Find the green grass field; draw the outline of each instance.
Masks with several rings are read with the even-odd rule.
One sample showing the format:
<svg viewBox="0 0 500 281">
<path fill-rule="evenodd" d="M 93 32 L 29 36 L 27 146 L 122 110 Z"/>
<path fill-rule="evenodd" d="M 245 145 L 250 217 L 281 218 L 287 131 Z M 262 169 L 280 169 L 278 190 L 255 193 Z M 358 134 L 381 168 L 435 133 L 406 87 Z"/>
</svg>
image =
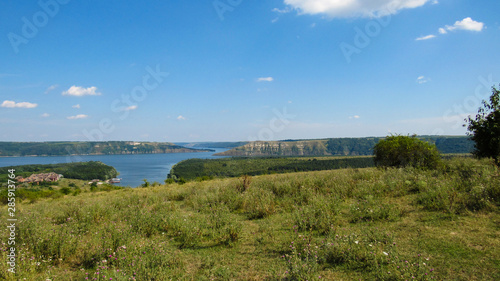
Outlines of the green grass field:
<svg viewBox="0 0 500 281">
<path fill-rule="evenodd" d="M 372 168 L 306 172 L 223 179 L 102 192 L 84 191 L 77 196 L 68 195 L 55 199 L 46 199 L 33 203 L 21 203 L 16 206 L 16 238 L 17 262 L 15 275 L 7 272 L 7 262 L 0 263 L 0 279 L 5 280 L 338 280 L 500 280 L 500 180 L 498 168 L 488 160 L 450 159 L 437 171 L 423 171 L 410 168 L 385 170 Z M 5 227 L 1 230 L 2 252 L 8 251 L 8 232 Z M 7 222 L 7 205 L 0 211 L 0 220 Z"/>
</svg>

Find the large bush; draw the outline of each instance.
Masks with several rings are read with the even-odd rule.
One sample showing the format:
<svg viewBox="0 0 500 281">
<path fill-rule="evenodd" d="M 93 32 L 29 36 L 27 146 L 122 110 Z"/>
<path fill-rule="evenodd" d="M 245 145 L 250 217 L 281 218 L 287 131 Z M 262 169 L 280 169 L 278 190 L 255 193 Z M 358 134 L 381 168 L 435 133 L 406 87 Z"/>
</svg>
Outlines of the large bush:
<svg viewBox="0 0 500 281">
<path fill-rule="evenodd" d="M 404 136 L 399 135 L 395 136 L 389 136 L 376 144 L 374 148 L 375 164 L 380 167 L 405 167 L 410 166 L 418 168 L 428 168 L 433 169 L 437 167 L 441 160 L 440 155 L 435 145 L 418 139 L 414 136 Z"/>
</svg>

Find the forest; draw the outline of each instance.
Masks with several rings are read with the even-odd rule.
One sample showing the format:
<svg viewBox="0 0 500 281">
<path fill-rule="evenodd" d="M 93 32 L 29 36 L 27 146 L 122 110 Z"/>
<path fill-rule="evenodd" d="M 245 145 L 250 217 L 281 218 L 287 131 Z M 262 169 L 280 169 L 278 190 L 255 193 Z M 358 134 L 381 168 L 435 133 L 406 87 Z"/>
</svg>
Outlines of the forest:
<svg viewBox="0 0 500 281">
<path fill-rule="evenodd" d="M 25 177 L 35 173 L 45 173 L 54 172 L 58 174 L 62 174 L 65 178 L 87 180 L 97 179 L 106 180 L 116 177 L 118 173 L 114 167 L 109 166 L 97 161 L 91 161 L 87 162 L 80 162 L 68 163 L 54 164 L 36 165 L 38 164 L 30 165 L 13 166 L 5 167 L 0 167 L 0 182 L 5 183 L 7 181 L 8 169 L 15 169 L 15 175 Z"/>
<path fill-rule="evenodd" d="M 235 158 L 211 159 L 190 159 L 180 162 L 172 168 L 168 178 L 190 180 L 209 178 L 238 177 L 244 175 L 258 175 L 284 173 L 303 171 L 315 171 L 336 169 L 349 168 L 365 168 L 374 166 L 373 157 L 317 157 L 313 158 L 309 157 L 258 157 L 254 158 L 242 157 L 233 157 Z"/>
</svg>

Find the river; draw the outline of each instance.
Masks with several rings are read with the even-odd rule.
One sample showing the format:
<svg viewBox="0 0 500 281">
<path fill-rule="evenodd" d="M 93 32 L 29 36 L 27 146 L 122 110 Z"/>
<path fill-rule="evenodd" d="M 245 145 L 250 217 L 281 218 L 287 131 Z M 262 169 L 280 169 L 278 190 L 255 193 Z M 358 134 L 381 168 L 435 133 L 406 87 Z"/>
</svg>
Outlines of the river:
<svg viewBox="0 0 500 281">
<path fill-rule="evenodd" d="M 99 161 L 107 165 L 112 166 L 121 174 L 118 177 L 122 179 L 120 185 L 125 186 L 136 187 L 143 183 L 143 179 L 147 179 L 151 183 L 156 182 L 163 183 L 173 165 L 183 160 L 194 158 L 210 159 L 222 157 L 212 155 L 215 153 L 226 151 L 228 149 L 212 149 L 216 152 L 177 153 L 161 154 L 145 154 L 123 155 L 88 155 L 66 156 L 27 157 L 0 157 L 0 167 L 13 166 L 32 164 L 52 164 L 74 162 Z"/>
</svg>

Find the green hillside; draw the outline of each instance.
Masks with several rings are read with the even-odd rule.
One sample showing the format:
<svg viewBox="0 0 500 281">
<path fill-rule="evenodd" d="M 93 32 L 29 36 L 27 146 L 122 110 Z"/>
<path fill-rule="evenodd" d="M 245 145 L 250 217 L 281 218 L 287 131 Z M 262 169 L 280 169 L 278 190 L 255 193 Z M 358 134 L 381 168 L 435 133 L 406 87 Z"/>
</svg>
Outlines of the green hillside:
<svg viewBox="0 0 500 281">
<path fill-rule="evenodd" d="M 184 147 L 170 143 L 146 142 L 112 141 L 106 142 L 0 142 L 0 156 L 52 156 L 75 155 L 115 154 L 141 154 L 164 153 L 201 152 L 211 150 L 203 150 Z"/>
<path fill-rule="evenodd" d="M 274 141 L 260 141 L 250 142 L 242 146 L 217 154 L 224 156 L 325 156 L 329 155 L 340 156 L 354 156 L 373 155 L 373 146 L 382 138 L 372 137 L 364 138 L 336 138 L 316 140 L 296 140 Z M 474 144 L 467 136 L 419 136 L 418 138 L 435 144 L 440 152 L 444 154 L 462 154 L 469 153 L 474 149 Z"/>
</svg>

